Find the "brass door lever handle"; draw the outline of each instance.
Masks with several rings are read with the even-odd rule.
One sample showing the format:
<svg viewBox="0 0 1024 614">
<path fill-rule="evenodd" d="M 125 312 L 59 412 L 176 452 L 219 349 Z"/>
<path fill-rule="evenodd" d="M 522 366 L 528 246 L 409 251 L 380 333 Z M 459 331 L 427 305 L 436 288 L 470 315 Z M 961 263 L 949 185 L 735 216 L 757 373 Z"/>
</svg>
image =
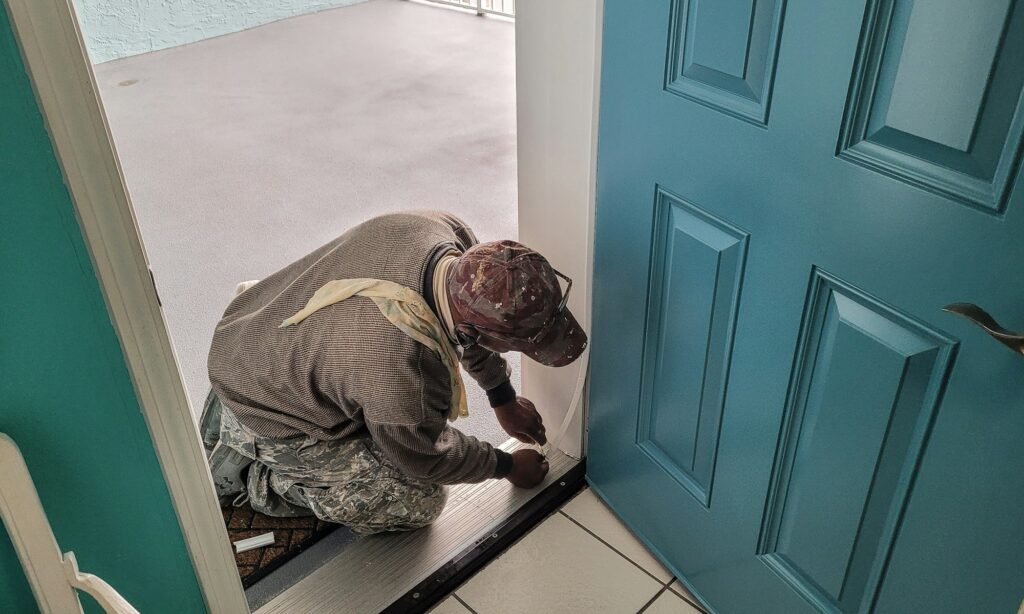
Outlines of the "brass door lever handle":
<svg viewBox="0 0 1024 614">
<path fill-rule="evenodd" d="M 953 303 L 944 307 L 943 310 L 963 316 L 986 331 L 993 338 L 1020 354 L 1024 355 L 1024 334 L 1011 331 L 1004 328 L 987 312 L 977 305 L 970 303 Z"/>
</svg>

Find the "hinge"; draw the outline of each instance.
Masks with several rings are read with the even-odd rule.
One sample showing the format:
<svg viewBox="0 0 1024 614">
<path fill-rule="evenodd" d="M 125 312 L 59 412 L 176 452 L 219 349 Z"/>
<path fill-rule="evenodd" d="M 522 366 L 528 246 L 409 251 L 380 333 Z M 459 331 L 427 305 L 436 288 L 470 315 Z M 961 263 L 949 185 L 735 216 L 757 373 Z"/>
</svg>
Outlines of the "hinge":
<svg viewBox="0 0 1024 614">
<path fill-rule="evenodd" d="M 149 266 L 148 269 L 150 277 L 158 303 L 158 305 L 162 307 L 162 302 L 160 298 L 159 291 L 157 285 L 155 281 L 155 277 L 151 266 Z"/>
</svg>

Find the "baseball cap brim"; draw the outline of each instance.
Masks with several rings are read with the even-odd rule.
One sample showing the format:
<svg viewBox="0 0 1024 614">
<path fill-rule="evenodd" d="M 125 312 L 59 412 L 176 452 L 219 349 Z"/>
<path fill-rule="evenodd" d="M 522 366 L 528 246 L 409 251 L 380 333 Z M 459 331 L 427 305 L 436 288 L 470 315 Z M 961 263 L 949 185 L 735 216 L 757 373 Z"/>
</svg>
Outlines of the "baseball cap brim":
<svg viewBox="0 0 1024 614">
<path fill-rule="evenodd" d="M 527 356 L 544 365 L 556 367 L 566 366 L 576 360 L 586 348 L 588 343 L 587 335 L 569 310 L 563 309 L 541 338 L 523 351 Z"/>
</svg>

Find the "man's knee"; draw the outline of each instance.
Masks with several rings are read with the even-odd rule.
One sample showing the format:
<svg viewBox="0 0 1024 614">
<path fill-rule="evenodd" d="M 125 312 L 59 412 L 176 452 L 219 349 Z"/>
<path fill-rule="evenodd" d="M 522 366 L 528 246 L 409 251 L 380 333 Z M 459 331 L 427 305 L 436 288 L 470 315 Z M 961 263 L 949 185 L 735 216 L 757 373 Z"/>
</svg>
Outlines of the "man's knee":
<svg viewBox="0 0 1024 614">
<path fill-rule="evenodd" d="M 385 491 L 380 507 L 361 522 L 354 523 L 351 527 L 357 533 L 375 533 L 387 531 L 406 531 L 418 529 L 430 525 L 440 516 L 447 501 L 447 490 L 442 486 L 434 484 L 423 484 L 416 487 Z"/>
<path fill-rule="evenodd" d="M 447 499 L 447 490 L 442 486 L 434 484 L 421 484 L 413 486 L 405 485 L 398 488 L 375 488 L 353 491 L 338 489 L 324 496 L 311 498 L 310 504 L 318 517 L 324 520 L 346 525 L 354 532 L 360 534 L 370 534 L 391 531 L 406 531 L 418 529 L 431 524 L 440 516 Z"/>
<path fill-rule="evenodd" d="M 420 503 L 420 512 L 418 520 L 421 522 L 420 526 L 426 526 L 433 523 L 441 515 L 447 500 L 448 493 L 447 489 L 439 485 L 432 485 L 434 491 L 429 495 Z"/>
</svg>

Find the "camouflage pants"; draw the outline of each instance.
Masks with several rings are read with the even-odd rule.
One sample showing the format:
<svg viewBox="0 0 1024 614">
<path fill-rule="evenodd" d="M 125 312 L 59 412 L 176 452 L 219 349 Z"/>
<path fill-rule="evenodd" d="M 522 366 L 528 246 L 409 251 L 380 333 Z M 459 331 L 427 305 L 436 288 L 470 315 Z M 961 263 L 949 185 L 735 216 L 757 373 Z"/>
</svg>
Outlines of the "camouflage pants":
<svg viewBox="0 0 1024 614">
<path fill-rule="evenodd" d="M 206 401 L 201 422 L 201 429 L 218 495 L 223 499 L 244 500 L 246 494 L 253 510 L 271 516 L 307 516 L 312 514 L 323 520 L 347 525 L 354 533 L 365 534 L 416 529 L 428 525 L 438 517 L 446 501 L 447 491 L 440 485 L 421 482 L 406 475 L 387 459 L 377 445 L 369 438 L 343 441 L 322 441 L 306 436 L 277 439 L 258 436 L 242 425 L 211 391 Z"/>
</svg>

